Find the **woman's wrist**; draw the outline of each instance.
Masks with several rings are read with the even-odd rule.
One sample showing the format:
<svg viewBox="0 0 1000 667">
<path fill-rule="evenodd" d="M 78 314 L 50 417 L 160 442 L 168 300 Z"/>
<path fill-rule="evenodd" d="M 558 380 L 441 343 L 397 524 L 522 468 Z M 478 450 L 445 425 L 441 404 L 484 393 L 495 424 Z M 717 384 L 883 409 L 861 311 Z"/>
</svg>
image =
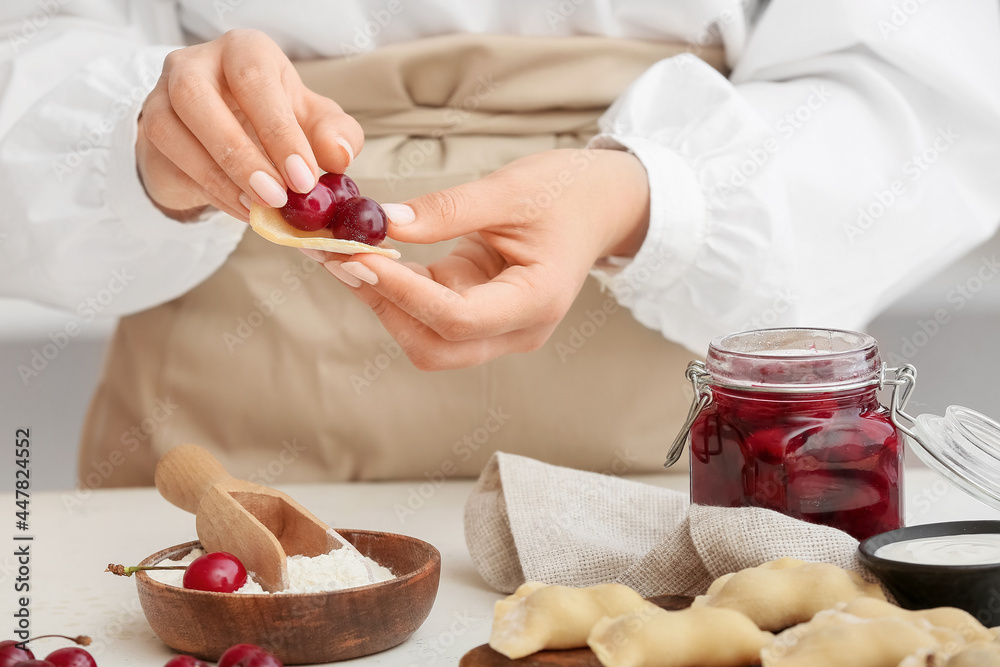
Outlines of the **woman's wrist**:
<svg viewBox="0 0 1000 667">
<path fill-rule="evenodd" d="M 611 235 L 600 257 L 635 257 L 642 245 L 648 232 L 650 215 L 650 193 L 647 173 L 640 160 L 634 154 L 622 151 L 608 150 L 609 158 L 615 162 L 608 165 L 616 173 L 611 190 L 615 205 L 614 209 L 621 214 L 611 217 L 615 224 L 611 225 Z"/>
</svg>

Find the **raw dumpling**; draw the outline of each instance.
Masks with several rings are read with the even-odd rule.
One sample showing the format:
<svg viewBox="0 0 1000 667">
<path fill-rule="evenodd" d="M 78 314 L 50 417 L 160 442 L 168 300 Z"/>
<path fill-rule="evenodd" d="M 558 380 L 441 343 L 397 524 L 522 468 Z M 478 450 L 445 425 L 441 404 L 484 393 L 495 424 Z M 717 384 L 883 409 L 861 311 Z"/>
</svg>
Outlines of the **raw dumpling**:
<svg viewBox="0 0 1000 667">
<path fill-rule="evenodd" d="M 960 634 L 965 642 L 991 642 L 994 638 L 994 634 L 968 612 L 952 607 L 944 607 L 915 611 L 906 610 L 884 601 L 871 598 L 859 598 L 835 607 L 839 611 L 859 617 L 871 619 L 875 618 L 894 617 L 908 620 L 917 619 L 925 620 L 936 627 L 952 630 Z"/>
<path fill-rule="evenodd" d="M 604 667 L 744 667 L 758 662 L 761 649 L 774 637 L 769 633 L 760 631 L 748 618 L 732 610 L 708 607 L 694 608 L 678 611 L 666 611 L 648 602 L 643 608 L 618 618 L 603 618 L 595 625 L 587 642 Z"/>
<path fill-rule="evenodd" d="M 1000 667 L 1000 647 L 995 646 L 980 646 L 968 648 L 951 657 L 945 664 L 946 667 Z"/>
<path fill-rule="evenodd" d="M 640 608 L 647 604 L 639 594 L 626 586 L 618 584 L 602 584 L 587 588 L 577 588 L 530 582 L 519 587 L 515 593 L 495 604 L 494 621 L 489 644 L 496 651 L 512 659 L 520 658 L 544 649 L 564 649 L 585 647 L 592 626 L 605 616 L 619 616 Z"/>
<path fill-rule="evenodd" d="M 946 645 L 961 646 L 961 636 L 952 631 L 935 627 L 919 619 L 913 621 L 894 617 L 864 619 L 840 612 L 828 611 L 817 614 L 812 621 L 787 630 L 778 635 L 770 646 L 762 649 L 762 667 L 897 667 L 901 661 L 923 649 Z"/>
<path fill-rule="evenodd" d="M 946 647 L 942 647 L 922 650 L 899 663 L 899 667 L 1000 667 L 1000 645 L 993 643 L 978 643 L 964 647 L 952 647 L 950 654 Z"/>
<path fill-rule="evenodd" d="M 784 558 L 721 577 L 712 584 L 707 595 L 696 598 L 694 606 L 722 607 L 741 612 L 755 622 L 760 629 L 776 632 L 810 620 L 818 612 L 860 597 L 869 597 L 884 601 L 885 597 L 879 585 L 865 582 L 857 573 L 844 570 L 832 564 L 807 562 L 789 558 Z"/>
</svg>

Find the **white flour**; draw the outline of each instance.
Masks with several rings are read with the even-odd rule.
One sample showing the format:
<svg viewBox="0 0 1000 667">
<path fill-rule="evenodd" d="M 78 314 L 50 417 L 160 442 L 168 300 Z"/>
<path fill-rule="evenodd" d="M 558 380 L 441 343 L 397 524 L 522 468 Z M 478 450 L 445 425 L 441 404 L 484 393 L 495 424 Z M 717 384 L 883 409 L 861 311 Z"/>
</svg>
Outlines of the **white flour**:
<svg viewBox="0 0 1000 667">
<path fill-rule="evenodd" d="M 367 557 L 362 556 L 364 562 L 358 559 L 357 554 L 343 547 L 315 557 L 295 556 L 287 557 L 289 588 L 281 593 L 307 593 L 326 592 L 370 584 L 365 562 L 370 567 L 376 583 L 395 578 L 391 571 Z M 184 570 L 150 570 L 146 573 L 157 581 L 182 588 Z M 267 594 L 254 579 L 252 572 L 248 572 L 248 582 L 236 592 L 242 594 Z M 196 548 L 180 560 L 163 560 L 157 565 L 186 565 L 206 552 Z"/>
</svg>

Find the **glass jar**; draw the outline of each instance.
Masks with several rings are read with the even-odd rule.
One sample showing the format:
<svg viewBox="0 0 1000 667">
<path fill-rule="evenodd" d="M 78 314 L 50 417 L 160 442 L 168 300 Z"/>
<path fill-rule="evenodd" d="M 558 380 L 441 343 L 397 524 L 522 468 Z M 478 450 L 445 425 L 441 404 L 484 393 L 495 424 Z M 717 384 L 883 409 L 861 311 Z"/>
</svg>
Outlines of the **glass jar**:
<svg viewBox="0 0 1000 667">
<path fill-rule="evenodd" d="M 903 437 L 877 395 L 884 383 L 884 370 L 874 338 L 860 333 L 818 329 L 771 329 L 731 334 L 712 341 L 705 364 L 693 361 L 687 372 L 696 390 L 696 401 L 680 441 L 690 432 L 691 500 L 695 503 L 728 507 L 753 506 L 768 508 L 806 521 L 833 526 L 861 539 L 902 526 Z M 676 442 L 670 456 L 676 460 L 680 454 Z M 905 382 L 907 394 L 914 378 L 908 377 Z"/>
</svg>

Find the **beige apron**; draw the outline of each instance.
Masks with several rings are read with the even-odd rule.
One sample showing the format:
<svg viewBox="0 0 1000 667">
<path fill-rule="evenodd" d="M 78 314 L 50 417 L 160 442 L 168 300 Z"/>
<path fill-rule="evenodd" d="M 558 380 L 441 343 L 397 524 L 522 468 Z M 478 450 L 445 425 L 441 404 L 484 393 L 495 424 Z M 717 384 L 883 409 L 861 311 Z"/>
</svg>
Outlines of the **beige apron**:
<svg viewBox="0 0 1000 667">
<path fill-rule="evenodd" d="M 85 425 L 79 464 L 80 483 L 90 488 L 151 484 L 155 461 L 170 447 L 191 441 L 211 449 L 234 475 L 265 483 L 422 478 L 435 482 L 450 476 L 476 476 L 494 450 L 525 454 L 551 463 L 614 473 L 659 470 L 667 448 L 688 408 L 690 395 L 682 373 L 691 354 L 639 324 L 591 279 L 547 344 L 537 352 L 506 356 L 472 369 L 429 373 L 415 369 L 371 312 L 316 262 L 248 232 L 228 261 L 204 283 L 172 302 L 122 319 L 112 341 L 105 368 Z M 304 63 L 299 68 L 307 86 L 334 99 L 359 120 L 367 134 L 364 150 L 348 171 L 366 196 L 393 203 L 480 177 L 521 156 L 553 148 L 581 146 L 596 130 L 596 119 L 624 89 L 654 62 L 684 50 L 679 45 L 603 38 L 535 38 L 461 34 L 388 47 L 360 57 Z M 405 259 L 426 262 L 445 253 L 451 244 L 431 246 L 398 245 Z M 703 51 L 699 55 L 721 68 L 721 52 Z"/>
</svg>

